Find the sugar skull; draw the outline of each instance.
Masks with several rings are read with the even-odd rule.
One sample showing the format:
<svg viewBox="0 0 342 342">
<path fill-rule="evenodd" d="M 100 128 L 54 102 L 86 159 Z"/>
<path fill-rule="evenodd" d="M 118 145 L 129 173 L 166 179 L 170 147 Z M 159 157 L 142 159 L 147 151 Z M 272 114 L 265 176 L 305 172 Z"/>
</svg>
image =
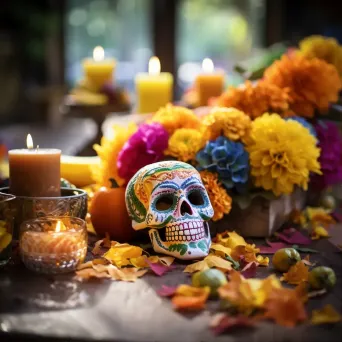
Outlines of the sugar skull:
<svg viewBox="0 0 342 342">
<path fill-rule="evenodd" d="M 177 161 L 164 161 L 145 166 L 136 173 L 127 185 L 126 192 L 126 204 L 128 212 L 132 220 L 132 225 L 135 230 L 148 229 L 149 236 L 153 247 L 156 252 L 170 255 L 182 259 L 191 259 L 203 257 L 208 254 L 211 242 L 208 221 L 214 214 L 208 195 L 197 170 L 189 164 Z"/>
</svg>

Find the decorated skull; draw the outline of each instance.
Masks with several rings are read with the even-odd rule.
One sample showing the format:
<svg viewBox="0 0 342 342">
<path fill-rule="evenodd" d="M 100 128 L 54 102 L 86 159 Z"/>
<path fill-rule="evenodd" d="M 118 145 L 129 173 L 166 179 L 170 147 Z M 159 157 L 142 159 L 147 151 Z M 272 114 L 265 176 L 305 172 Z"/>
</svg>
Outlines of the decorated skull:
<svg viewBox="0 0 342 342">
<path fill-rule="evenodd" d="M 196 169 L 190 165 L 179 161 L 164 161 L 145 166 L 136 173 L 127 185 L 126 192 L 126 204 L 128 212 L 132 220 L 132 225 L 135 230 L 149 229 L 148 233 L 155 251 L 174 256 L 180 259 L 192 259 L 206 256 L 209 251 L 211 240 L 207 221 L 213 216 L 214 212 L 206 190 Z"/>
</svg>

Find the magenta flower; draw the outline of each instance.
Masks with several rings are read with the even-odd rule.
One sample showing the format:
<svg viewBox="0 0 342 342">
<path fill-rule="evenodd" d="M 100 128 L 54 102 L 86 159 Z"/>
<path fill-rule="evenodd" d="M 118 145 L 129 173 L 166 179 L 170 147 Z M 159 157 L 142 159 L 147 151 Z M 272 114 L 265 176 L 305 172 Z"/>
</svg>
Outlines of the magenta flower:
<svg viewBox="0 0 342 342">
<path fill-rule="evenodd" d="M 318 190 L 322 190 L 327 187 L 337 183 L 342 182 L 342 138 L 338 126 L 331 122 L 325 122 L 319 121 L 314 125 L 319 143 L 319 147 L 321 148 L 321 153 L 319 159 L 321 166 L 322 175 L 314 175 L 311 180 L 314 187 Z"/>
<path fill-rule="evenodd" d="M 160 161 L 163 157 L 163 153 L 168 145 L 168 139 L 169 137 L 167 132 L 161 124 L 157 123 L 152 123 L 150 124 L 142 124 L 136 133 L 134 133 L 124 145 L 118 156 L 117 163 L 118 175 L 123 178 L 128 182 L 139 169 L 149 164 Z"/>
</svg>

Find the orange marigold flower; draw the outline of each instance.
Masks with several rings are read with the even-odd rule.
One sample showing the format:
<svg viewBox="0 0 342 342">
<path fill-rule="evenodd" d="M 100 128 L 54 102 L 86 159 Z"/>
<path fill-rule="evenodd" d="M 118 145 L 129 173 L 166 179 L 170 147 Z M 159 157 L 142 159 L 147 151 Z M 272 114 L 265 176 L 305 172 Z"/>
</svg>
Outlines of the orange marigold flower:
<svg viewBox="0 0 342 342">
<path fill-rule="evenodd" d="M 178 129 L 182 128 L 201 129 L 201 124 L 200 119 L 195 115 L 193 111 L 184 107 L 178 106 L 173 106 L 172 104 L 168 104 L 164 107 L 161 107 L 154 115 L 151 120 L 153 122 L 159 122 L 168 132 L 170 136 Z"/>
<path fill-rule="evenodd" d="M 213 207 L 214 211 L 214 215 L 212 219 L 213 221 L 217 221 L 223 218 L 224 215 L 229 213 L 231 209 L 232 200 L 230 196 L 228 195 L 226 191 L 219 182 L 216 174 L 206 171 L 201 171 L 200 173 L 204 185 L 208 193 L 210 201 Z"/>
<path fill-rule="evenodd" d="M 241 140 L 248 138 L 251 128 L 251 121 L 248 115 L 243 112 L 239 110 L 234 108 L 230 108 L 214 107 L 209 114 L 204 117 L 203 122 L 204 126 L 208 129 L 209 139 L 214 140 L 222 134 L 232 141 L 236 141 Z"/>
<path fill-rule="evenodd" d="M 298 115 L 306 117 L 313 117 L 316 111 L 323 113 L 327 112 L 330 103 L 338 100 L 339 91 L 342 89 L 342 84 L 337 69 L 323 60 L 317 58 L 307 59 L 297 54 L 292 56 L 283 55 L 281 59 L 274 62 L 264 73 L 264 80 L 281 88 L 290 88 L 290 96 L 293 101 L 289 107 Z"/>
<path fill-rule="evenodd" d="M 271 83 L 261 81 L 254 84 L 247 80 L 243 85 L 236 88 L 230 87 L 217 99 L 215 105 L 223 107 L 234 107 L 244 112 L 253 119 L 262 115 L 266 112 L 270 111 L 278 113 L 283 116 L 291 116 L 294 114 L 290 109 L 291 99 L 289 95 L 290 89 L 283 89 Z"/>
</svg>

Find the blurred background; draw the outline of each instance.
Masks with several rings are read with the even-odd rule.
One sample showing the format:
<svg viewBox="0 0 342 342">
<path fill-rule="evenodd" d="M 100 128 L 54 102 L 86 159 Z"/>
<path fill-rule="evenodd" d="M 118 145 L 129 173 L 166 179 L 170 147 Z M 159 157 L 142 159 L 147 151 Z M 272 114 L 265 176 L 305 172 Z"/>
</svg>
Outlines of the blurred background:
<svg viewBox="0 0 342 342">
<path fill-rule="evenodd" d="M 174 76 L 174 99 L 179 100 L 186 89 L 190 87 L 196 76 L 200 71 L 203 58 L 210 57 L 217 68 L 225 69 L 227 76 L 227 84 L 238 84 L 241 80 L 234 70 L 235 63 L 253 62 L 258 65 L 258 59 L 262 59 L 265 49 L 281 43 L 294 44 L 307 35 L 318 34 L 334 37 L 342 42 L 341 2 L 329 0 L 129 0 L 3 0 L 1 4 L 0 39 L 0 136 L 10 148 L 23 147 L 27 132 L 32 131 L 36 142 L 44 146 L 62 148 L 64 154 L 90 154 L 92 142 L 99 136 L 99 125 L 86 110 L 73 117 L 65 103 L 65 96 L 82 77 L 82 59 L 92 56 L 94 46 L 102 46 L 107 57 L 116 58 L 115 83 L 125 89 L 134 103 L 134 81 L 136 73 L 147 71 L 149 58 L 155 55 L 159 57 L 162 71 L 171 72 Z"/>
</svg>

